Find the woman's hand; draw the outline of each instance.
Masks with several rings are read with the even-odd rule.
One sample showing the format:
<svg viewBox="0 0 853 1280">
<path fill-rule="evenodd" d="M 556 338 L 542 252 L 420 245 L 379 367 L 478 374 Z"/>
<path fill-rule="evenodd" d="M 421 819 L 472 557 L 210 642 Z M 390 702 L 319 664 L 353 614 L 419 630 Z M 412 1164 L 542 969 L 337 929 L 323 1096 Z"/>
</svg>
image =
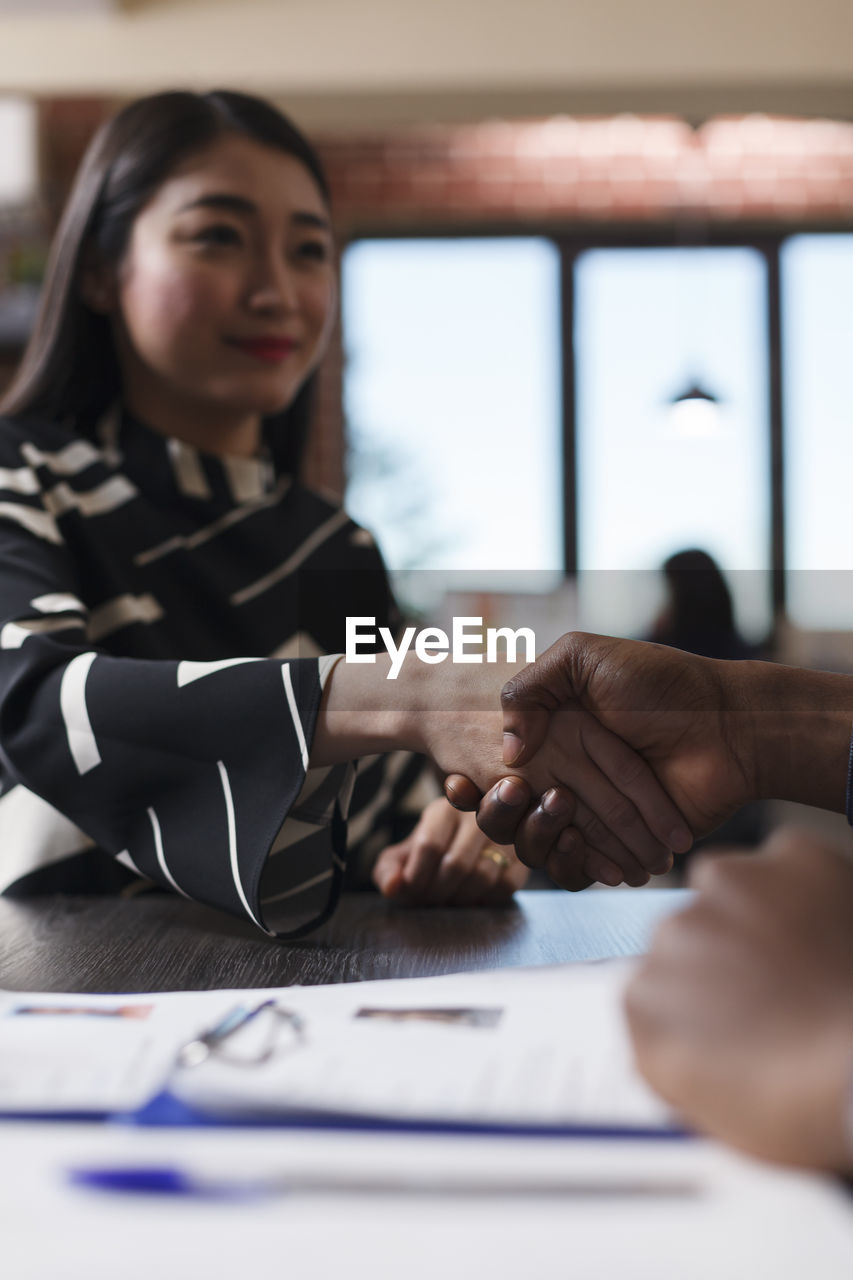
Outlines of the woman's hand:
<svg viewBox="0 0 853 1280">
<path fill-rule="evenodd" d="M 416 827 L 406 840 L 386 848 L 379 856 L 373 870 L 373 880 L 383 895 L 403 905 L 502 905 L 508 903 L 516 891 L 524 886 L 529 873 L 510 849 L 499 849 L 485 837 L 476 824 L 475 815 L 459 813 L 444 798 L 438 798 L 426 807 Z"/>
</svg>

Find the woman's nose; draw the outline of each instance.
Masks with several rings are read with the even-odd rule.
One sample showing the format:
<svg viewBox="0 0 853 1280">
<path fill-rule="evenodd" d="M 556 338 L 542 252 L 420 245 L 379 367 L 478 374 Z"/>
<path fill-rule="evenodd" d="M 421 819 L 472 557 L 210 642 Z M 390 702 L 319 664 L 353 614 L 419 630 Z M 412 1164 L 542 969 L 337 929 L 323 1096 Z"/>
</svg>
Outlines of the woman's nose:
<svg viewBox="0 0 853 1280">
<path fill-rule="evenodd" d="M 299 309 L 299 296 L 294 274 L 287 263 L 280 260 L 270 259 L 261 263 L 251 283 L 248 298 L 249 305 L 255 310 L 287 312 Z"/>
</svg>

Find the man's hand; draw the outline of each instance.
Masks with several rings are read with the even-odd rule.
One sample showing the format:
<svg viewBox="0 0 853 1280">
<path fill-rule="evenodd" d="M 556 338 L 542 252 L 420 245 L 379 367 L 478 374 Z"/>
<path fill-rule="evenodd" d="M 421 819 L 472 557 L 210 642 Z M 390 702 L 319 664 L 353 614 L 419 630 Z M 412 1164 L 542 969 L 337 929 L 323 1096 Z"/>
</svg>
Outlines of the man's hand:
<svg viewBox="0 0 853 1280">
<path fill-rule="evenodd" d="M 417 825 L 406 840 L 386 848 L 379 856 L 372 872 L 374 883 L 385 896 L 403 905 L 505 905 L 516 891 L 525 885 L 529 873 L 510 849 L 496 849 L 479 829 L 473 815 L 459 813 L 442 797 L 426 807 Z"/>
<path fill-rule="evenodd" d="M 742 697 L 734 669 L 755 665 L 717 662 L 658 645 L 573 633 L 563 637 L 533 664 L 508 682 L 502 694 L 505 762 L 521 775 L 571 731 L 579 743 L 573 759 L 608 779 L 614 791 L 642 810 L 645 797 L 663 789 L 691 828 L 675 827 L 668 845 L 679 853 L 687 850 L 691 837 L 713 829 L 756 792 L 749 700 Z M 530 803 L 530 791 L 506 780 L 488 793 L 479 808 L 480 828 L 498 843 L 515 842 L 517 853 L 527 865 L 543 867 L 560 883 L 566 883 L 566 866 L 576 864 L 595 843 L 599 825 L 566 801 L 561 815 Z M 466 780 L 454 775 L 446 783 L 446 794 L 459 808 L 473 808 L 480 796 Z M 574 788 L 577 771 L 568 762 L 562 778 L 566 785 Z M 603 879 L 595 856 L 585 868 L 592 878 Z"/>
<path fill-rule="evenodd" d="M 522 814 L 532 794 L 540 800 L 527 825 L 535 836 L 529 841 L 515 839 L 518 855 L 529 865 L 542 865 L 528 852 L 543 830 L 551 835 L 548 845 L 569 825 L 574 842 L 559 852 L 559 869 L 547 868 L 564 887 L 580 890 L 596 880 L 640 885 L 672 866 L 672 851 L 686 851 L 693 839 L 677 807 L 648 764 L 620 738 L 602 727 L 592 714 L 576 703 L 558 707 L 548 721 L 546 739 L 522 770 Z M 462 677 L 456 672 L 456 696 L 439 697 L 423 711 L 421 747 L 446 772 L 458 767 L 458 761 L 471 761 L 473 787 L 491 788 L 501 776 L 501 717 L 491 668 L 485 666 Z M 519 813 L 502 839 L 480 818 L 480 825 L 495 844 L 511 844 Z M 611 767 L 609 775 L 590 750 L 590 742 Z M 475 808 L 480 790 L 474 790 L 475 803 L 456 807 Z M 445 792 L 455 802 L 453 782 Z"/>
<path fill-rule="evenodd" d="M 650 1083 L 691 1125 L 761 1158 L 835 1171 L 853 1172 L 853 861 L 839 850 L 809 834 L 785 830 L 774 835 L 757 855 L 718 855 L 699 861 L 695 874 L 696 902 L 660 925 L 650 953 L 627 991 L 627 1010 L 638 1066 Z"/>
<path fill-rule="evenodd" d="M 489 664 L 429 666 L 408 655 L 396 680 L 388 681 L 389 659 L 363 666 L 339 661 L 327 678 L 311 751 L 311 764 L 320 765 L 401 747 L 430 755 L 444 774 L 463 769 L 475 789 L 475 800 L 502 779 L 500 689 L 514 670 Z M 648 765 L 616 735 L 603 730 L 590 713 L 575 705 L 560 714 L 560 731 L 523 771 L 527 794 L 539 797 L 548 825 L 556 822 L 558 831 L 573 823 L 581 854 L 563 849 L 562 884 L 580 889 L 595 879 L 639 884 L 671 864 L 671 852 L 687 850 L 692 836 L 677 808 Z M 602 746 L 616 759 L 623 788 L 602 770 L 587 749 L 586 737 Z M 494 844 L 512 844 L 512 836 L 499 840 L 490 832 Z"/>
</svg>

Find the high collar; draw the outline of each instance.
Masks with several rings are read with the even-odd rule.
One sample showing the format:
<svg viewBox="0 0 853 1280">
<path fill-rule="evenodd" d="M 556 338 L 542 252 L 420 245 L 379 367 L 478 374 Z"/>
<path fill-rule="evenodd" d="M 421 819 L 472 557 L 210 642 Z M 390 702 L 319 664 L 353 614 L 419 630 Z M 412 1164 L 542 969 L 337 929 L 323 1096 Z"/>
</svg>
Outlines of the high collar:
<svg viewBox="0 0 853 1280">
<path fill-rule="evenodd" d="M 107 457 L 121 468 L 141 491 L 161 506 L 177 506 L 200 513 L 213 514 L 246 504 L 258 502 L 281 487 L 271 456 L 265 447 L 262 455 L 251 457 L 222 455 L 205 452 L 177 438 L 162 435 L 123 410 L 115 408 L 104 415 L 97 427 L 97 435 Z"/>
</svg>

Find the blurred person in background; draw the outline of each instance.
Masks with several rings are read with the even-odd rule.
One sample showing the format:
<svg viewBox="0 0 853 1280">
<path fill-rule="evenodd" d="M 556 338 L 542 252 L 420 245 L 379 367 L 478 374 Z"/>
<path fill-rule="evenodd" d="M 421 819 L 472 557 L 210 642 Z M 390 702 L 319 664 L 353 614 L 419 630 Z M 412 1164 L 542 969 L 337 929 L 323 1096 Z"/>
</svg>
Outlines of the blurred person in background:
<svg viewBox="0 0 853 1280">
<path fill-rule="evenodd" d="M 748 643 L 739 632 L 735 622 L 732 596 L 721 569 L 708 553 L 699 549 L 687 549 L 671 555 L 664 563 L 662 570 L 666 588 L 666 601 L 648 636 L 649 640 L 712 658 L 741 659 L 760 657 L 759 648 Z"/>
</svg>

